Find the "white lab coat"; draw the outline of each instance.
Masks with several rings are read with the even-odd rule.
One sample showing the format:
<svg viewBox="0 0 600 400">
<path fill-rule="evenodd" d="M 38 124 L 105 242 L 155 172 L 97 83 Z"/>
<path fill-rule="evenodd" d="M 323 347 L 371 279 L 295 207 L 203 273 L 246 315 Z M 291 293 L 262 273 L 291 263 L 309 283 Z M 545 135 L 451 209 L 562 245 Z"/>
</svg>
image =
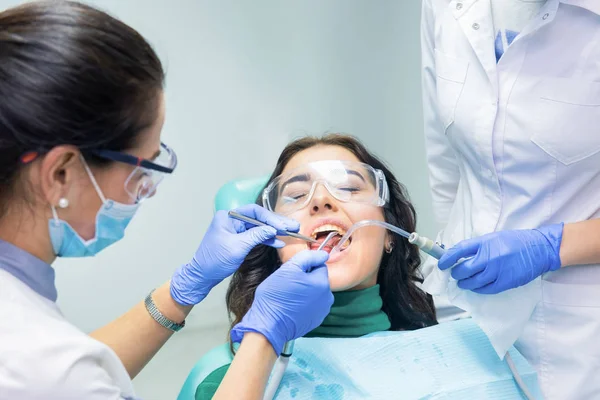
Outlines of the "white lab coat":
<svg viewBox="0 0 600 400">
<path fill-rule="evenodd" d="M 423 54 L 423 86 L 426 143 L 435 214 L 443 229 L 439 236 L 445 245 L 452 246 L 461 240 L 500 230 L 532 228 L 551 223 L 580 221 L 600 217 L 600 0 L 548 0 L 539 13 L 520 34 L 497 63 L 494 51 L 494 31 L 489 0 L 423 0 L 422 32 Z M 544 275 L 541 286 L 541 299 L 516 345 L 538 371 L 540 383 L 546 399 L 600 399 L 600 265 L 569 267 Z"/>
<path fill-rule="evenodd" d="M 135 398 L 131 380 L 121 361 L 109 347 L 93 339 L 68 322 L 63 316 L 55 302 L 41 295 L 11 274 L 0 268 L 0 400 L 131 400 Z M 0 242 L 0 252 L 5 249 Z M 1 253 L 0 264 L 5 254 Z"/>
</svg>

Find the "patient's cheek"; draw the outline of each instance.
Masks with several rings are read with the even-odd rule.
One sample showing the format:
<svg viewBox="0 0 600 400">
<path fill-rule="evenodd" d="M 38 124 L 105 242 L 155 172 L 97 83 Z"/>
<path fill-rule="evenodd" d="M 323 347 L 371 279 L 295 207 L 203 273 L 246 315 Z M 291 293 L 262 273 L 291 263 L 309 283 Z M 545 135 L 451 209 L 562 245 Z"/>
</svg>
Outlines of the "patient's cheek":
<svg viewBox="0 0 600 400">
<path fill-rule="evenodd" d="M 306 244 L 286 244 L 286 246 L 281 249 L 278 249 L 278 254 L 280 259 L 282 263 L 284 263 L 288 261 L 296 254 L 303 250 L 306 250 L 307 248 Z"/>
</svg>

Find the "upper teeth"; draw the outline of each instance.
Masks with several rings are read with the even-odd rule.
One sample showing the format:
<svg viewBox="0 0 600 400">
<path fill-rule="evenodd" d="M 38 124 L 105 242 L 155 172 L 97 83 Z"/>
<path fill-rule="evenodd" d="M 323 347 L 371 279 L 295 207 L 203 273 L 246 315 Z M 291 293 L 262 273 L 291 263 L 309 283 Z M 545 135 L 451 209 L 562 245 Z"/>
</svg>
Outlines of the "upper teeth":
<svg viewBox="0 0 600 400">
<path fill-rule="evenodd" d="M 327 224 L 319 227 L 314 230 L 312 234 L 313 237 L 316 237 L 317 234 L 323 232 L 337 231 L 338 233 L 339 234 L 343 236 L 346 232 L 344 229 L 338 226 L 333 225 L 329 224 Z"/>
</svg>

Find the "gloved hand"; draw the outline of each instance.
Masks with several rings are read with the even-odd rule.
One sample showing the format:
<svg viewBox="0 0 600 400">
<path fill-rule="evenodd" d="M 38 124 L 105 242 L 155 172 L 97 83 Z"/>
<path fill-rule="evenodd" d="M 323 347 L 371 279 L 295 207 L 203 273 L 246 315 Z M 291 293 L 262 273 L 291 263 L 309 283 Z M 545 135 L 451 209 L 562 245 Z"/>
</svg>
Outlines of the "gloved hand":
<svg viewBox="0 0 600 400">
<path fill-rule="evenodd" d="M 283 247 L 284 243 L 276 238 L 277 230 L 285 230 L 295 232 L 299 231 L 299 222 L 279 216 L 257 205 L 242 206 L 236 211 L 243 215 L 253 218 L 265 223 L 270 226 L 258 226 L 230 218 L 226 211 L 218 211 L 194 256 L 190 262 L 181 266 L 173 275 L 171 281 L 171 295 L 176 302 L 182 305 L 195 305 L 205 298 L 213 287 L 235 272 L 248 254 L 255 246 L 262 244 L 278 248 Z"/>
<path fill-rule="evenodd" d="M 258 332 L 267 338 L 278 356 L 281 352 L 286 342 L 303 336 L 320 325 L 329 312 L 334 299 L 329 285 L 327 268 L 324 264 L 329 257 L 328 252 L 306 250 L 297 254 L 284 264 L 266 279 L 257 287 L 253 303 L 250 309 L 243 318 L 231 331 L 231 338 L 233 342 L 241 342 L 245 332 Z"/>
<path fill-rule="evenodd" d="M 446 253 L 438 262 L 438 267 L 443 270 L 453 267 L 451 273 L 452 277 L 458 281 L 458 287 L 482 294 L 495 294 L 527 284 L 545 272 L 557 270 L 561 267 L 560 250 L 564 223 L 534 229 L 526 230 L 499 231 L 476 238 L 460 242 Z M 462 258 L 467 259 L 454 266 Z"/>
</svg>

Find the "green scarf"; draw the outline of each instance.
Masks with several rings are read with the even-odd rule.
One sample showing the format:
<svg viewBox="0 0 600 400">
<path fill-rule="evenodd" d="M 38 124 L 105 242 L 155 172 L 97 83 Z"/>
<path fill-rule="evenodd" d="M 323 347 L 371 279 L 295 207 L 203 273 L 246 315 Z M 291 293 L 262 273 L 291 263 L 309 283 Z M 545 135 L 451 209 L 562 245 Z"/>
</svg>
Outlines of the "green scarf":
<svg viewBox="0 0 600 400">
<path fill-rule="evenodd" d="M 366 289 L 352 291 L 338 292 L 334 293 L 334 302 L 330 312 L 321 325 L 306 335 L 306 337 L 345 338 L 357 337 L 376 332 L 389 330 L 391 325 L 387 315 L 382 310 L 382 300 L 379 292 L 380 288 L 378 284 L 374 286 Z"/>
</svg>

